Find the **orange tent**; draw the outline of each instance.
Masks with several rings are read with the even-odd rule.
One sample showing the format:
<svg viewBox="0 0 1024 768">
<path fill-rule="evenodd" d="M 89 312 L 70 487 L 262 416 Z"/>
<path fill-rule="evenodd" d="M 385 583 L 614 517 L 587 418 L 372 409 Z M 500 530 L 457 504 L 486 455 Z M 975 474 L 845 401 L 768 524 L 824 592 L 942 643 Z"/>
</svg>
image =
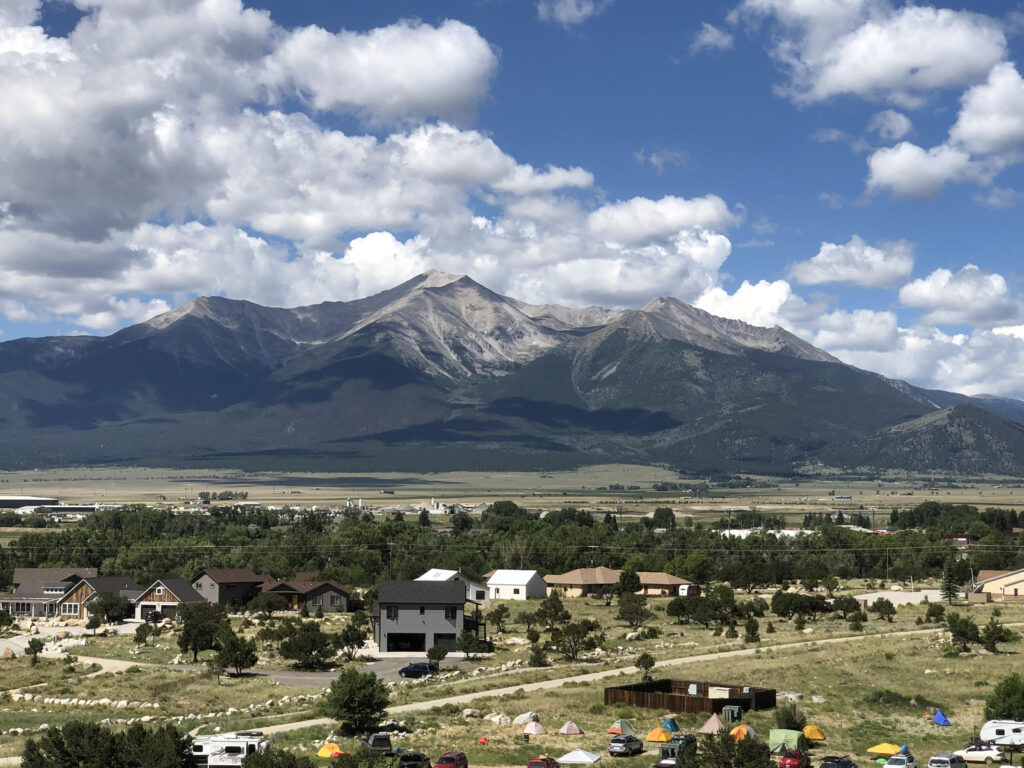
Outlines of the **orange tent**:
<svg viewBox="0 0 1024 768">
<path fill-rule="evenodd" d="M 645 740 L 651 742 L 669 742 L 672 738 L 672 734 L 665 729 L 658 727 L 649 732 Z"/>
<path fill-rule="evenodd" d="M 730 734 L 734 740 L 738 742 L 747 738 L 757 738 L 757 733 L 750 725 L 740 724 L 731 730 Z"/>
</svg>

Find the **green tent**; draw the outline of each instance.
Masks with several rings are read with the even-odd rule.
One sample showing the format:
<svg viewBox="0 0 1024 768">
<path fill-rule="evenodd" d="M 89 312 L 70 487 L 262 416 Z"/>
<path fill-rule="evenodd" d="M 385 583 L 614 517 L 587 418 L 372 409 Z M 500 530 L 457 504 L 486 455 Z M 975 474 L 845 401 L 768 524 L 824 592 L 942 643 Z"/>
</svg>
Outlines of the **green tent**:
<svg viewBox="0 0 1024 768">
<path fill-rule="evenodd" d="M 769 734 L 769 749 L 774 754 L 778 754 L 784 749 L 794 749 L 807 750 L 807 741 L 802 731 L 785 729 L 772 729 Z"/>
</svg>

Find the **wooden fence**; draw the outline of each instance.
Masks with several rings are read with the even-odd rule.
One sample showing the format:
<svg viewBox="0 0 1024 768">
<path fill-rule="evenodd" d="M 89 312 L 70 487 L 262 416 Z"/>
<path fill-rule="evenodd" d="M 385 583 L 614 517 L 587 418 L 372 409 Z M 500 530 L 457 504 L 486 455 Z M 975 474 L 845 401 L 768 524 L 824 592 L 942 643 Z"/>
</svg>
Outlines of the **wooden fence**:
<svg viewBox="0 0 1024 768">
<path fill-rule="evenodd" d="M 771 709 L 776 706 L 776 690 L 771 689 L 696 681 L 661 679 L 621 686 L 604 688 L 604 705 L 623 703 L 633 706 L 661 710 L 674 713 L 688 713 L 721 712 L 723 707 L 731 705 L 739 706 L 745 711 Z"/>
</svg>

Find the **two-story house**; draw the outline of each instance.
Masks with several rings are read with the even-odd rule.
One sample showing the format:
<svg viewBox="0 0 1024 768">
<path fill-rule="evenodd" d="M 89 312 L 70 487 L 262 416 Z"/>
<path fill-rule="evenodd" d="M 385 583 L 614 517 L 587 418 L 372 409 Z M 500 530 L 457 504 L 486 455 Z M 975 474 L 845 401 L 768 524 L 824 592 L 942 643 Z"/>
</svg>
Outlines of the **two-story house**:
<svg viewBox="0 0 1024 768">
<path fill-rule="evenodd" d="M 264 583 L 273 582 L 272 577 L 256 574 L 248 569 L 235 569 L 209 568 L 203 570 L 192 579 L 191 587 L 208 602 L 220 604 L 238 608 L 244 605 L 262 590 Z"/>
<path fill-rule="evenodd" d="M 456 640 L 465 629 L 472 631 L 479 637 L 484 625 L 475 618 L 465 616 L 466 588 L 465 583 L 453 581 L 384 581 L 379 584 L 378 598 L 373 607 L 372 617 L 374 640 L 381 652 L 425 652 L 436 644 L 450 650 L 455 650 Z"/>
</svg>

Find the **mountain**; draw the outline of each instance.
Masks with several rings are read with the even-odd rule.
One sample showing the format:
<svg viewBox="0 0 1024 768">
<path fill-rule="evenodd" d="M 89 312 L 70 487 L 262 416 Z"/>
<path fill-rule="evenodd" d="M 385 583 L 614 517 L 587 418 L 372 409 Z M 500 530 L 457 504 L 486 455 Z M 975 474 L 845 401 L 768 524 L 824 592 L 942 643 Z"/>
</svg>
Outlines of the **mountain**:
<svg viewBox="0 0 1024 768">
<path fill-rule="evenodd" d="M 974 472 L 985 466 L 1015 474 L 1024 464 L 1024 402 L 925 390 L 849 366 L 781 328 L 761 328 L 712 315 L 672 298 L 657 298 L 638 310 L 533 305 L 495 293 L 467 277 L 431 271 L 369 298 L 294 308 L 275 308 L 218 297 L 203 297 L 109 336 L 20 339 L 0 344 L 0 426 L 8 438 L 0 448 L 0 460 L 9 468 L 99 462 L 324 469 L 558 468 L 607 461 L 662 462 L 684 470 L 790 471 L 805 462 Z"/>
</svg>

